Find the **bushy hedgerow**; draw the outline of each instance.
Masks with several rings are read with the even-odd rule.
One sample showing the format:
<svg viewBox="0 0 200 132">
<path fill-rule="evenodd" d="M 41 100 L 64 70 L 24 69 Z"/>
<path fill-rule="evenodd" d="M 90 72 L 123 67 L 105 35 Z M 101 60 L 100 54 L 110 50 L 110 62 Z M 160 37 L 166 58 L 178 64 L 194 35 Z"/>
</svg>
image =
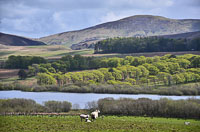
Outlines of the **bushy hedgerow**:
<svg viewBox="0 0 200 132">
<path fill-rule="evenodd" d="M 184 118 L 193 118 L 200 119 L 200 100 L 198 99 L 178 100 L 172 100 L 164 98 L 159 100 L 153 100 L 146 98 L 134 99 L 126 98 L 116 99 L 110 98 L 106 98 L 104 99 L 100 99 L 98 102 L 98 107 L 100 110 L 102 114 L 117 115 L 126 115 L 141 116 L 145 116 L 156 117 L 154 116 L 161 117 L 165 117 Z"/>
</svg>

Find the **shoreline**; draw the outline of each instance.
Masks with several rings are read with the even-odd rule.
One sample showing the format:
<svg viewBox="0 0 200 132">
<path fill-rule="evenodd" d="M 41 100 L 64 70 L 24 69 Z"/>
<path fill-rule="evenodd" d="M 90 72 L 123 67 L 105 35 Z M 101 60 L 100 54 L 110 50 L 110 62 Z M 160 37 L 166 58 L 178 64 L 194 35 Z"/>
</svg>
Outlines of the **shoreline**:
<svg viewBox="0 0 200 132">
<path fill-rule="evenodd" d="M 194 94 L 188 95 L 189 94 L 184 95 L 183 93 L 183 95 L 169 94 L 164 94 L 148 93 L 105 93 L 101 92 L 103 93 L 99 92 L 73 92 L 57 91 L 29 91 L 23 90 L 11 89 L 9 90 L 0 90 L 0 92 L 3 91 L 16 91 L 25 92 L 40 93 L 46 93 L 44 92 L 53 93 L 65 93 L 80 94 L 104 94 L 119 95 L 150 95 L 165 96 L 170 96 L 168 97 L 173 96 L 181 96 L 179 97 L 184 96 L 200 96 L 200 94 L 196 94 L 198 95 Z"/>
</svg>

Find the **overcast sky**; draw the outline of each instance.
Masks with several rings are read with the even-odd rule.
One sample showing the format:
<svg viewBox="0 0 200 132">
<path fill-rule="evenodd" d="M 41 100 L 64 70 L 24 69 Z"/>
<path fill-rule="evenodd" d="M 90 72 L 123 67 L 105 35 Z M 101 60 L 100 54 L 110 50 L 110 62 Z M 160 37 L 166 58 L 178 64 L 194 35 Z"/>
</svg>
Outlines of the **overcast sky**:
<svg viewBox="0 0 200 132">
<path fill-rule="evenodd" d="M 136 15 L 141 15 L 145 14 L 150 15 L 155 15 L 162 16 L 175 19 L 186 19 L 190 18 L 195 19 L 200 19 L 200 0 L 0 0 L 0 32 L 19 35 L 28 37 L 37 38 L 58 33 L 86 28 L 92 26 L 105 22 L 117 20 L 126 17 Z"/>
</svg>

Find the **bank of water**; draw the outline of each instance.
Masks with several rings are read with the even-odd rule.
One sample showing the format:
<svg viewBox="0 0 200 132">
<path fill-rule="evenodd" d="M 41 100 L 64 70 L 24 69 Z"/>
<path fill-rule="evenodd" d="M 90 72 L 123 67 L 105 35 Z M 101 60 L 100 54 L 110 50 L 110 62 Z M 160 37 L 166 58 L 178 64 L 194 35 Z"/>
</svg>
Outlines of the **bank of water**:
<svg viewBox="0 0 200 132">
<path fill-rule="evenodd" d="M 10 91 L 0 91 L 0 99 L 5 99 L 20 98 L 31 99 L 36 101 L 37 103 L 42 104 L 46 101 L 54 100 L 57 101 L 68 101 L 72 103 L 73 104 L 79 104 L 80 108 L 85 108 L 85 105 L 87 102 L 96 101 L 103 98 L 111 97 L 115 99 L 122 98 L 131 98 L 135 99 L 142 98 L 148 98 L 153 100 L 157 100 L 161 98 L 166 98 L 175 100 L 193 98 L 200 99 L 200 96 L 173 96 L 159 95 L 141 94 L 104 94 L 86 93 L 70 93 L 52 92 L 25 92 L 17 90 L 14 90 Z"/>
</svg>

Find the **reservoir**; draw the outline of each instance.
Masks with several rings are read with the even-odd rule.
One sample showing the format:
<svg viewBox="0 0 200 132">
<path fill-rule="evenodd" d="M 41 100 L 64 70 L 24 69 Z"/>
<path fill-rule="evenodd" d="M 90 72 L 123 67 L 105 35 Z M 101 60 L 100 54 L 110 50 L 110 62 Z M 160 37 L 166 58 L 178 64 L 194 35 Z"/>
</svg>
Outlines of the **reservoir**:
<svg viewBox="0 0 200 132">
<path fill-rule="evenodd" d="M 153 100 L 157 100 L 161 98 L 166 98 L 176 100 L 182 99 L 186 99 L 193 98 L 200 99 L 200 96 L 172 96 L 160 95 L 142 94 L 105 94 L 87 93 L 70 93 L 52 92 L 25 92 L 17 90 L 13 90 L 9 91 L 0 91 L 0 99 L 7 99 L 18 98 L 31 99 L 36 101 L 37 103 L 42 104 L 46 101 L 54 100 L 55 101 L 68 101 L 72 103 L 73 106 L 73 104 L 77 104 L 81 107 L 79 108 L 85 108 L 85 104 L 88 102 L 94 101 L 98 101 L 100 99 L 104 98 L 111 97 L 115 99 L 124 98 L 130 98 L 134 99 L 143 98 L 148 98 Z"/>
</svg>

